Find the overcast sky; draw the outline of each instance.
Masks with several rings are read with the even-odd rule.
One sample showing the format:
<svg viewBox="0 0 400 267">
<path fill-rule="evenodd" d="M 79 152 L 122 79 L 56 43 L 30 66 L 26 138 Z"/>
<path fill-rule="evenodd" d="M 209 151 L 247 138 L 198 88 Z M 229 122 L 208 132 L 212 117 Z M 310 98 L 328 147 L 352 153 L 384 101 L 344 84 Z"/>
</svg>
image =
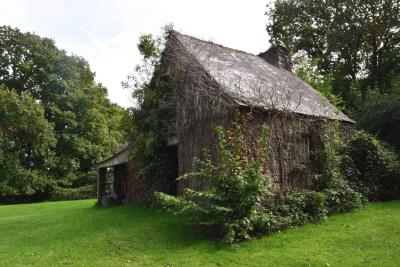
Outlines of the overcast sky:
<svg viewBox="0 0 400 267">
<path fill-rule="evenodd" d="M 88 60 L 92 70 L 96 72 L 96 81 L 100 82 L 108 88 L 109 98 L 114 102 L 126 107 L 131 106 L 132 102 L 129 92 L 121 87 L 121 83 L 141 60 L 136 47 L 138 36 L 142 33 L 158 33 L 165 24 L 172 23 L 177 31 L 203 39 L 210 40 L 237 49 L 253 53 L 258 53 L 266 50 L 269 46 L 269 38 L 265 29 L 267 19 L 265 15 L 266 5 L 272 0 L 198 0 L 194 1 L 174 0 L 0 0 L 1 13 L 0 20 L 0 25 L 8 25 L 54 39 L 58 47 L 83 57 Z"/>
</svg>

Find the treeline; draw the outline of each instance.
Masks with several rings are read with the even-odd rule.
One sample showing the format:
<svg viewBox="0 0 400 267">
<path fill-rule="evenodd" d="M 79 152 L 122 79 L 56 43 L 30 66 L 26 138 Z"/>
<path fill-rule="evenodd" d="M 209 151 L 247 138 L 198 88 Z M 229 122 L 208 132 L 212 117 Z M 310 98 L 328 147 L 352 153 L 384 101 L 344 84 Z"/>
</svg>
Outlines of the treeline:
<svg viewBox="0 0 400 267">
<path fill-rule="evenodd" d="M 30 33 L 24 33 L 15 28 L 3 26 L 0 29 L 0 203 L 9 202 L 34 201 L 70 196 L 76 194 L 91 195 L 94 191 L 96 176 L 96 166 L 99 161 L 112 153 L 124 140 L 123 122 L 127 111 L 107 99 L 107 89 L 94 81 L 95 74 L 91 71 L 87 62 L 81 57 L 68 55 L 65 51 L 57 48 L 53 40 Z"/>
<path fill-rule="evenodd" d="M 266 13 L 269 18 L 267 30 L 271 37 L 272 43 L 282 44 L 290 48 L 294 54 L 297 74 L 339 106 L 357 122 L 358 127 L 366 130 L 388 143 L 399 153 L 400 149 L 400 2 L 392 0 L 353 1 L 347 0 L 326 1 L 322 0 L 286 0 L 275 2 Z"/>
</svg>

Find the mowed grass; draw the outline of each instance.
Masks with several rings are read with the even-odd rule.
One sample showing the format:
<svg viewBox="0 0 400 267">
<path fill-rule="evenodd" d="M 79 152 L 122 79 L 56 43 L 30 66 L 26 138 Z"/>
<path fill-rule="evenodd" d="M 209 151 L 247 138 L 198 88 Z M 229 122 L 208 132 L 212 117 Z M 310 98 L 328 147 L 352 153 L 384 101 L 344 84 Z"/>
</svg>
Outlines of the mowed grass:
<svg viewBox="0 0 400 267">
<path fill-rule="evenodd" d="M 370 204 L 355 212 L 333 216 L 322 222 L 307 225 L 241 244 L 239 248 L 233 248 L 222 246 L 205 238 L 203 234 L 186 225 L 183 218 L 179 219 L 165 212 L 133 206 L 122 206 L 102 208 L 94 206 L 95 200 L 55 202 L 21 205 L 0 206 L 0 266 L 170 266 L 400 266 L 400 201 Z"/>
</svg>

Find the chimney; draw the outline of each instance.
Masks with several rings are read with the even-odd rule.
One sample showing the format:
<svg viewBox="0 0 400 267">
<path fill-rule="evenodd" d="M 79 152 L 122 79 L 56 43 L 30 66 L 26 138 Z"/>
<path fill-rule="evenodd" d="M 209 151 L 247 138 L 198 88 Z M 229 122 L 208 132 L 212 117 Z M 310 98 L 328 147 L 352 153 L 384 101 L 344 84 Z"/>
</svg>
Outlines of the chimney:
<svg viewBox="0 0 400 267">
<path fill-rule="evenodd" d="M 272 45 L 267 51 L 259 54 L 258 56 L 262 58 L 267 62 L 279 68 L 284 69 L 288 71 L 292 71 L 292 62 L 290 53 L 289 49 L 283 46 L 279 45 Z"/>
</svg>

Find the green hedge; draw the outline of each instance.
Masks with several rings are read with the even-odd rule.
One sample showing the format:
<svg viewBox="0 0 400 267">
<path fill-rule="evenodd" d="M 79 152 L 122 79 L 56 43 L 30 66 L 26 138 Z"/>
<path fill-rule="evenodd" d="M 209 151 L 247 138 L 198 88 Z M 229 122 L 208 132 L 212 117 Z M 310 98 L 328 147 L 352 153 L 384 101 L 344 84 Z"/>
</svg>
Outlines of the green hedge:
<svg viewBox="0 0 400 267">
<path fill-rule="evenodd" d="M 95 198 L 96 196 L 96 187 L 91 185 L 87 186 L 83 186 L 78 188 L 64 188 L 56 187 L 51 196 L 51 200 L 75 200 L 82 199 Z"/>
</svg>

